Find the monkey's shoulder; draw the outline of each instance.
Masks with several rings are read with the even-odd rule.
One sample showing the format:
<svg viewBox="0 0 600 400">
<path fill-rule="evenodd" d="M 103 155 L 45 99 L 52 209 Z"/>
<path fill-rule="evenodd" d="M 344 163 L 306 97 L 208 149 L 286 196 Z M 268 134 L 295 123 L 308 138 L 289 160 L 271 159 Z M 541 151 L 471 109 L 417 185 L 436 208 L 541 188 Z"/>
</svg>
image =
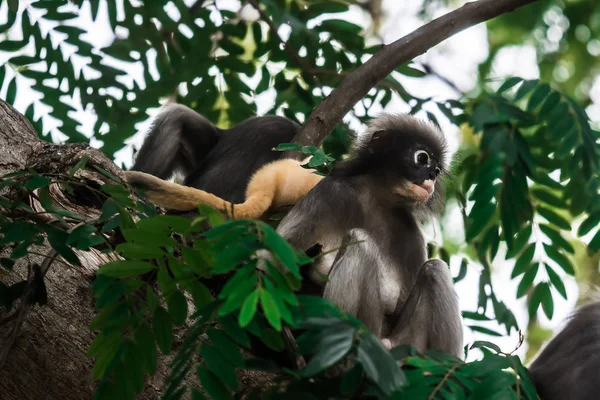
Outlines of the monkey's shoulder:
<svg viewBox="0 0 600 400">
<path fill-rule="evenodd" d="M 341 214 L 350 213 L 354 214 L 363 211 L 363 205 L 360 198 L 365 194 L 361 193 L 360 189 L 352 180 L 346 179 L 342 179 L 332 176 L 327 176 L 318 183 L 315 186 L 306 196 L 303 200 L 304 206 L 312 207 L 316 207 L 321 209 L 328 210 L 336 215 Z"/>
</svg>

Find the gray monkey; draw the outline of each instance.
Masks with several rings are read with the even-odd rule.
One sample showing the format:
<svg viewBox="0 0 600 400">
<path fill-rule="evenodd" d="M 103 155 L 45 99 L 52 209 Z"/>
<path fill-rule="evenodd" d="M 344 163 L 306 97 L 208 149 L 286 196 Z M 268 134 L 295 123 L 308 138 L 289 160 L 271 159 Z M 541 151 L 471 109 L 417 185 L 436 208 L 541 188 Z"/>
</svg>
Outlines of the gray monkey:
<svg viewBox="0 0 600 400">
<path fill-rule="evenodd" d="M 440 260 L 426 261 L 425 241 L 418 224 L 421 218 L 439 213 L 443 200 L 440 175 L 447 173 L 448 167 L 446 140 L 440 130 L 409 115 L 395 115 L 387 114 L 372 120 L 365 134 L 360 137 L 353 155 L 350 159 L 337 164 L 333 172 L 314 187 L 288 214 L 280 223 L 277 231 L 298 249 L 306 250 L 320 244 L 325 255 L 318 259 L 309 275 L 313 281 L 321 283 L 323 296 L 359 319 L 390 348 L 399 344 L 411 344 L 420 350 L 436 348 L 460 358 L 464 357 L 462 320 L 448 266 Z M 329 276 L 325 283 L 321 276 Z"/>
</svg>

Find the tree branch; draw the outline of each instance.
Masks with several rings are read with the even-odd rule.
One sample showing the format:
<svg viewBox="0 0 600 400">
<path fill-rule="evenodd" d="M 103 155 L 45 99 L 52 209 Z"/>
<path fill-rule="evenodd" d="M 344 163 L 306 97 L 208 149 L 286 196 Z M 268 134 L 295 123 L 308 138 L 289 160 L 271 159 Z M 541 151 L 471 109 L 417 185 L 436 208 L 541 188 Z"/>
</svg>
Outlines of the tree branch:
<svg viewBox="0 0 600 400">
<path fill-rule="evenodd" d="M 312 145 L 319 146 L 329 133 L 365 94 L 399 66 L 411 60 L 444 40 L 461 31 L 475 25 L 536 1 L 537 0 L 480 0 L 475 2 L 468 3 L 460 8 L 432 21 L 404 37 L 388 45 L 384 46 L 365 63 L 347 76 L 338 87 L 331 92 L 311 114 L 293 141 L 305 145 Z M 299 156 L 297 152 L 287 152 L 286 157 L 295 158 Z"/>
</svg>

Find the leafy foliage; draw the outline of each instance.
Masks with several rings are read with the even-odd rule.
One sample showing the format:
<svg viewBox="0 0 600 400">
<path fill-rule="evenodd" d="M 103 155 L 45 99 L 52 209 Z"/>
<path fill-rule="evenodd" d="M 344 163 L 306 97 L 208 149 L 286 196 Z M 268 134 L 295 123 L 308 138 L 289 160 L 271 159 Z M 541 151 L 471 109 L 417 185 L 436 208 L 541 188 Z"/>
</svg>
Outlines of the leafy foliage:
<svg viewBox="0 0 600 400">
<path fill-rule="evenodd" d="M 200 207 L 198 217 L 192 220 L 170 215 L 157 215 L 152 207 L 131 198 L 111 184 L 105 184 L 98 192 L 105 200 L 98 220 L 77 224 L 73 230 L 65 227 L 73 216 L 54 206 L 47 210 L 65 225 L 23 223 L 22 218 L 33 212 L 26 204 L 1 197 L 5 211 L 0 232 L 1 243 L 14 249 L 2 265 L 8 272 L 13 263 L 32 252 L 31 247 L 44 241 L 43 233 L 54 250 L 68 262 L 77 263 L 79 257 L 71 250 L 88 251 L 93 248 L 117 252 L 121 259 L 101 266 L 92 285 L 98 313 L 89 328 L 98 332 L 87 353 L 96 360 L 91 376 L 99 382 L 95 398 L 131 399 L 144 388 L 145 376 L 156 373 L 158 353 L 173 355 L 165 399 L 180 398 L 187 390 L 194 373 L 206 394 L 214 398 L 229 398 L 242 389 L 237 375 L 244 369 L 259 370 L 276 374 L 274 379 L 285 386 L 267 388 L 266 398 L 276 398 L 284 393 L 328 399 L 327 393 L 339 393 L 351 397 L 368 395 L 380 398 L 410 398 L 418 394 L 481 395 L 490 391 L 488 380 L 498 381 L 494 387 L 506 392 L 521 391 L 514 385 L 528 387 L 528 398 L 536 398 L 525 370 L 515 356 L 486 354 L 481 361 L 471 365 L 432 350 L 421 356 L 411 346 L 400 346 L 390 352 L 356 319 L 339 311 L 335 306 L 318 297 L 295 295 L 301 284 L 300 266 L 313 260 L 297 252 L 268 225 L 257 221 L 226 221 L 212 209 Z M 275 351 L 295 354 L 285 330 L 297 332 L 297 355 L 307 359 L 306 366 L 296 371 L 281 367 L 270 360 L 246 356 L 253 348 L 251 337 Z M 58 182 L 65 188 L 83 184 L 74 176 L 52 176 L 24 173 L 2 178 L 2 186 L 13 190 L 34 189 L 41 191 Z M 9 311 L 28 285 L 26 280 L 0 290 L 1 305 Z M 220 275 L 229 277 L 219 292 L 211 292 L 206 284 Z M 105 234 L 115 229 L 122 233 L 124 242 L 116 244 L 107 240 Z M 186 329 L 183 342 L 174 347 L 176 329 Z M 256 267 L 265 250 L 270 254 L 264 269 Z M 395 360 L 402 360 L 405 366 L 401 369 Z M 197 362 L 196 354 L 202 355 L 203 363 Z M 517 376 L 504 372 L 511 367 Z M 36 288 L 36 299 L 44 285 Z M 337 375 L 333 367 L 344 367 Z"/>
</svg>

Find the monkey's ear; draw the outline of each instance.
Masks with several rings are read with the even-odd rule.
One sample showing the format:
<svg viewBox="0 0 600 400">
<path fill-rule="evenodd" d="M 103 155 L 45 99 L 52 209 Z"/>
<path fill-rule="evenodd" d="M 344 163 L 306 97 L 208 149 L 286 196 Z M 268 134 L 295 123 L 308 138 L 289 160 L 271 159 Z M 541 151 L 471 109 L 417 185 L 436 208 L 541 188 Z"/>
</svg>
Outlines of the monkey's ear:
<svg viewBox="0 0 600 400">
<path fill-rule="evenodd" d="M 372 142 L 377 141 L 377 140 L 382 138 L 386 132 L 385 130 L 381 130 L 374 132 L 372 136 L 370 141 Z"/>
</svg>

